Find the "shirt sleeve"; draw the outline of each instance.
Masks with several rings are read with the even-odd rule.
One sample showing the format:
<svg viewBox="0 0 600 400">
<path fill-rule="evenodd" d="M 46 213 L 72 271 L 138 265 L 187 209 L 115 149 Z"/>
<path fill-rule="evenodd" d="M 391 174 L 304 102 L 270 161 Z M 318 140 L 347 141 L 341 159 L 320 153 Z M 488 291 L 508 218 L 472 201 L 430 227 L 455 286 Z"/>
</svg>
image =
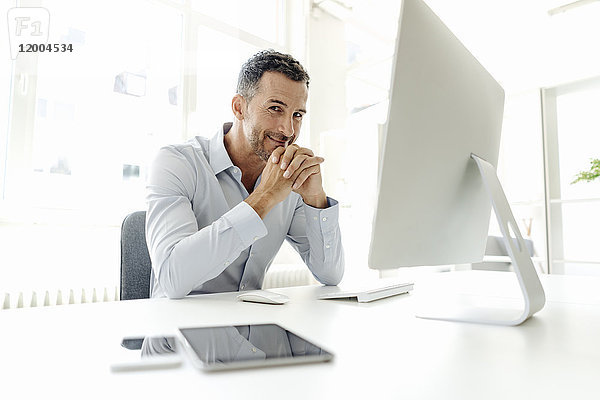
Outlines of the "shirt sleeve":
<svg viewBox="0 0 600 400">
<path fill-rule="evenodd" d="M 328 197 L 328 207 L 324 209 L 315 208 L 305 204 L 300 196 L 288 233 L 287 240 L 298 252 L 316 279 L 320 282 L 327 285 L 337 285 L 342 279 L 344 272 L 344 256 L 339 225 L 339 205 L 337 201 Z"/>
<path fill-rule="evenodd" d="M 267 230 L 262 220 L 252 207 L 243 201 L 211 224 L 200 230 L 191 204 L 194 196 L 203 195 L 195 188 L 204 187 L 201 176 L 197 170 L 203 166 L 197 166 L 181 152 L 173 147 L 166 147 L 160 150 L 150 169 L 147 184 L 147 194 L 146 237 L 155 277 L 164 293 L 171 298 L 180 298 L 186 296 L 196 287 L 218 276 L 238 257 L 240 253 L 255 241 L 267 234 Z"/>
</svg>

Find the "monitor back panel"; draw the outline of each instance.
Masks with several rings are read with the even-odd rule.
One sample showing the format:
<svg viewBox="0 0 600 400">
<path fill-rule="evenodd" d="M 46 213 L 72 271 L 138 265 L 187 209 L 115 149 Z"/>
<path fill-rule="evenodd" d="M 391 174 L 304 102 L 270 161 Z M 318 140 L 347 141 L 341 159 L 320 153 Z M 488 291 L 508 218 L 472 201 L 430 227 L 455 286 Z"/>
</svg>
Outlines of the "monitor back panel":
<svg viewBox="0 0 600 400">
<path fill-rule="evenodd" d="M 491 205 L 476 165 L 469 155 L 473 152 L 497 167 L 504 103 L 504 90 L 488 72 L 421 0 L 405 0 L 401 14 L 393 69 L 389 111 L 379 172 L 378 191 L 368 266 L 379 269 L 392 268 L 403 266 L 436 265 L 474 262 L 482 260 L 488 231 Z"/>
</svg>

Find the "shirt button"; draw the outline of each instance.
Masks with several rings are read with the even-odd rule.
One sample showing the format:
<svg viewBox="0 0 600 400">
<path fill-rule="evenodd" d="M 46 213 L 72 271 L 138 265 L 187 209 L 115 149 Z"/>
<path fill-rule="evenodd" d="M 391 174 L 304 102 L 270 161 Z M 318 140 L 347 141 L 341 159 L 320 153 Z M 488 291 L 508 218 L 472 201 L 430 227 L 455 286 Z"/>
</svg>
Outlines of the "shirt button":
<svg viewBox="0 0 600 400">
<path fill-rule="evenodd" d="M 256 353 L 257 351 L 257 350 L 254 346 L 252 349 L 252 352 Z"/>
<path fill-rule="evenodd" d="M 233 170 L 234 174 L 238 174 L 239 173 L 239 169 L 236 167 L 234 167 Z"/>
<path fill-rule="evenodd" d="M 242 284 L 240 288 L 243 290 L 243 288 L 244 290 L 246 286 L 244 285 L 246 284 Z"/>
<path fill-rule="evenodd" d="M 328 249 L 330 248 L 330 245 L 326 245 L 325 248 Z"/>
<path fill-rule="evenodd" d="M 256 236 L 254 237 L 254 241 L 256 241 L 260 238 L 257 236 Z"/>
<path fill-rule="evenodd" d="M 322 220 L 323 222 L 327 221 L 327 217 L 323 217 Z"/>
</svg>

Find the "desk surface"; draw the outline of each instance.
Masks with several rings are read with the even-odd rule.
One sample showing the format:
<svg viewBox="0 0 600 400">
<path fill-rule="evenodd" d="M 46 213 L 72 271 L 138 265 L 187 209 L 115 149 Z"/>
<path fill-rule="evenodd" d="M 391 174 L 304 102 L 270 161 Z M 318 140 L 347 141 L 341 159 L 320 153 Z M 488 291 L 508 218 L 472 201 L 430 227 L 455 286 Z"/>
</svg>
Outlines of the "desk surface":
<svg viewBox="0 0 600 400">
<path fill-rule="evenodd" d="M 418 278 L 413 293 L 364 304 L 343 300 L 315 300 L 320 286 L 274 289 L 291 297 L 289 304 L 278 306 L 237 302 L 234 293 L 199 296 L 179 300 L 157 299 L 0 311 L 0 397 L 13 398 L 144 398 L 178 399 L 191 398 L 263 399 L 402 398 L 431 399 L 527 399 L 600 398 L 600 387 L 597 383 L 600 372 L 600 279 L 544 275 L 543 282 L 549 300 L 543 310 L 519 327 L 502 327 L 415 319 L 415 306 L 436 292 L 441 299 L 449 292 L 468 293 L 469 297 L 511 301 L 519 295 L 515 275 L 506 272 L 466 271 Z M 126 373 L 110 373 L 111 350 L 123 336 L 156 333 L 174 333 L 179 326 L 197 326 L 276 322 L 331 350 L 336 356 L 331 363 L 212 373 L 197 372 L 188 362 L 176 369 Z"/>
</svg>

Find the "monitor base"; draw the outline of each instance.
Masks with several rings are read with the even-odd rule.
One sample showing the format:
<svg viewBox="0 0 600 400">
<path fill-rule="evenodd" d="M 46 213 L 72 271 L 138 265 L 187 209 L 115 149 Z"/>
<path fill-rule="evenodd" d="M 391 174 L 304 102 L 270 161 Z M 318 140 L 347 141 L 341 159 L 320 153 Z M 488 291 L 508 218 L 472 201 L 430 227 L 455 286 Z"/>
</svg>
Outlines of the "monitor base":
<svg viewBox="0 0 600 400">
<path fill-rule="evenodd" d="M 459 308 L 449 308 L 434 310 L 429 310 L 417 313 L 417 317 L 423 319 L 427 319 L 448 321 L 496 325 L 515 326 L 524 322 L 530 316 L 526 316 L 522 309 L 506 308 L 465 307 Z"/>
</svg>

